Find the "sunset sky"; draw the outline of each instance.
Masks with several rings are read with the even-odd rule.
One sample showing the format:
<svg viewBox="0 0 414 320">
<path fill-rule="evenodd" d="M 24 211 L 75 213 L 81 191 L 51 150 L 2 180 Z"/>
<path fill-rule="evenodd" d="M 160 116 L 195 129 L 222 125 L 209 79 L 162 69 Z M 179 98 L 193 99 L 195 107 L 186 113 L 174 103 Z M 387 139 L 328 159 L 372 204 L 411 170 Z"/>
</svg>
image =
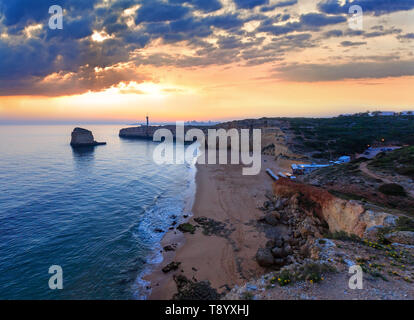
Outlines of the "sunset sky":
<svg viewBox="0 0 414 320">
<path fill-rule="evenodd" d="M 327 116 L 371 110 L 388 110 L 401 111 L 414 109 L 414 0 L 95 0 L 0 0 L 0 122 L 25 121 L 142 121 L 148 113 L 153 121 L 237 119 L 268 116 Z M 49 29 L 49 7 L 53 5 L 60 5 L 64 10 L 62 31 Z M 363 30 L 351 29 L 349 23 L 351 16 L 348 12 L 351 5 L 360 5 L 363 10 Z"/>
</svg>

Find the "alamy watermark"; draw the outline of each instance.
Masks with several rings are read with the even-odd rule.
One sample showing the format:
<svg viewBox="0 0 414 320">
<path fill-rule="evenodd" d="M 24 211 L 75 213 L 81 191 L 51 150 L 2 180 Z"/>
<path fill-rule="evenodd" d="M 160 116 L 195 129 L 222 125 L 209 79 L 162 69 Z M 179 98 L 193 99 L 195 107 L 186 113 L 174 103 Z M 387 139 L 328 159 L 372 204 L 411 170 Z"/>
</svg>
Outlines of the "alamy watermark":
<svg viewBox="0 0 414 320">
<path fill-rule="evenodd" d="M 349 274 L 352 274 L 352 276 L 350 277 L 348 285 L 351 290 L 363 290 L 363 270 L 361 266 L 359 265 L 354 265 L 349 268 Z"/>
<path fill-rule="evenodd" d="M 175 135 L 171 130 L 163 128 L 157 130 L 153 136 L 153 141 L 157 142 L 161 142 L 155 149 L 153 153 L 154 162 L 159 165 L 170 164 L 193 164 L 195 157 L 198 164 L 207 164 L 212 165 L 219 164 L 228 165 L 230 156 L 230 164 L 237 165 L 241 164 L 247 166 L 242 169 L 242 175 L 258 175 L 261 170 L 261 129 L 208 129 L 204 131 L 200 129 L 193 128 L 187 131 L 185 129 L 184 122 L 176 122 Z M 185 143 L 193 143 L 186 148 Z"/>
<path fill-rule="evenodd" d="M 49 14 L 51 14 L 52 15 L 49 20 L 49 27 L 51 30 L 55 30 L 57 29 L 62 30 L 63 28 L 63 10 L 61 6 L 57 5 L 53 5 L 49 7 Z"/>
<path fill-rule="evenodd" d="M 63 288 L 63 270 L 61 266 L 57 265 L 52 265 L 49 269 L 49 274 L 53 274 L 52 275 L 49 280 L 48 284 L 50 289 L 53 290 L 62 290 Z"/>
<path fill-rule="evenodd" d="M 349 13 L 351 16 L 349 20 L 349 28 L 353 30 L 363 30 L 363 10 L 361 6 L 359 5 L 351 5 L 349 9 Z"/>
</svg>

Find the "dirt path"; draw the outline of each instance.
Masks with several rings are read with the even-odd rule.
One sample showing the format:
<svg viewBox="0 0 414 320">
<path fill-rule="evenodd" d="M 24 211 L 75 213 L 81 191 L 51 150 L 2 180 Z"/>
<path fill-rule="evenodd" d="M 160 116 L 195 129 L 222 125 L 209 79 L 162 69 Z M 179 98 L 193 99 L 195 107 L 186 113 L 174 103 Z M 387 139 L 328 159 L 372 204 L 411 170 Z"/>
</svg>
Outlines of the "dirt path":
<svg viewBox="0 0 414 320">
<path fill-rule="evenodd" d="M 382 176 L 380 176 L 374 173 L 369 169 L 368 168 L 368 162 L 364 162 L 362 163 L 361 163 L 359 168 L 362 172 L 375 179 L 377 179 L 381 180 L 385 183 L 389 184 L 393 183 L 392 181 Z"/>
<path fill-rule="evenodd" d="M 384 183 L 389 184 L 395 183 L 395 182 L 383 176 L 381 176 L 371 171 L 368 167 L 369 162 L 364 162 L 362 163 L 361 163 L 359 168 L 362 172 L 371 177 L 375 179 L 379 179 L 383 181 Z M 414 198 L 414 190 L 409 190 L 408 192 L 410 196 Z"/>
</svg>

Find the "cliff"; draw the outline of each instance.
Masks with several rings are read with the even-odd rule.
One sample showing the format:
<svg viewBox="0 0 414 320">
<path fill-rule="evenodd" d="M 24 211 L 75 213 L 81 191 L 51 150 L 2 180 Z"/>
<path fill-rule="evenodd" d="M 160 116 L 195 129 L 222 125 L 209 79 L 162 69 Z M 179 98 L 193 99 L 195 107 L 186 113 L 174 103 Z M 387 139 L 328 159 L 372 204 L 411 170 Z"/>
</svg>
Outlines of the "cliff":
<svg viewBox="0 0 414 320">
<path fill-rule="evenodd" d="M 256 261 L 267 272 L 262 277 L 250 279 L 244 286 L 236 286 L 223 298 L 227 300 L 244 300 L 248 299 L 263 300 L 305 300 L 336 299 L 340 300 L 363 299 L 374 300 L 383 299 L 413 299 L 414 293 L 412 289 L 414 264 L 414 221 L 406 216 L 396 217 L 384 212 L 369 210 L 366 203 L 341 199 L 321 188 L 299 183 L 286 179 L 281 179 L 273 185 L 274 194 L 266 194 L 267 199 L 261 208 L 265 215 L 258 222 L 261 230 L 265 232 L 268 241 L 257 250 Z M 350 268 L 357 265 L 362 268 L 364 290 L 348 290 Z"/>
<path fill-rule="evenodd" d="M 273 189 L 275 196 L 283 198 L 289 198 L 298 194 L 301 196 L 301 205 L 302 209 L 313 213 L 328 224 L 330 232 L 344 231 L 349 234 L 354 234 L 363 237 L 367 229 L 376 226 L 388 226 L 395 223 L 396 218 L 391 214 L 369 210 L 359 201 L 341 199 L 333 195 L 324 189 L 300 183 L 294 182 L 288 179 L 281 179 L 273 185 Z"/>
</svg>

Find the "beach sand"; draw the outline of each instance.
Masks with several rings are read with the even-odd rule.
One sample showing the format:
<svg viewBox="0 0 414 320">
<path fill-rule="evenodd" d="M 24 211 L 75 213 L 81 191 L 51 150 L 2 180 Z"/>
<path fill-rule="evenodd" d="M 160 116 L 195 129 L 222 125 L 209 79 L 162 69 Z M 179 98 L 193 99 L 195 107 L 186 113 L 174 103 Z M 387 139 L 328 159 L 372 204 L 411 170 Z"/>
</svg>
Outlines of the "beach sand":
<svg viewBox="0 0 414 320">
<path fill-rule="evenodd" d="M 192 211 L 193 215 L 188 221 L 196 226 L 195 218 L 206 217 L 226 224 L 226 229 L 232 229 L 230 236 L 204 235 L 202 228 L 197 228 L 196 234 L 183 234 L 178 231 L 169 232 L 163 240 L 163 246 L 177 243 L 177 251 L 164 253 L 164 261 L 144 280 L 151 281 L 152 293 L 148 299 L 164 300 L 169 299 L 177 292 L 176 284 L 173 279 L 173 274 L 181 274 L 192 280 L 196 279 L 198 281 L 208 280 L 218 292 L 225 292 L 226 288 L 230 288 L 244 283 L 249 279 L 261 276 L 265 271 L 255 262 L 255 256 L 258 248 L 265 245 L 266 237 L 257 227 L 257 221 L 264 213 L 257 208 L 262 207 L 266 192 L 271 190 L 272 181 L 265 171 L 268 167 L 276 173 L 282 170 L 272 156 L 263 156 L 261 173 L 256 176 L 242 176 L 242 165 L 197 165 L 196 184 L 196 193 Z M 161 269 L 172 261 L 181 262 L 181 266 L 177 271 L 164 274 Z"/>
</svg>

